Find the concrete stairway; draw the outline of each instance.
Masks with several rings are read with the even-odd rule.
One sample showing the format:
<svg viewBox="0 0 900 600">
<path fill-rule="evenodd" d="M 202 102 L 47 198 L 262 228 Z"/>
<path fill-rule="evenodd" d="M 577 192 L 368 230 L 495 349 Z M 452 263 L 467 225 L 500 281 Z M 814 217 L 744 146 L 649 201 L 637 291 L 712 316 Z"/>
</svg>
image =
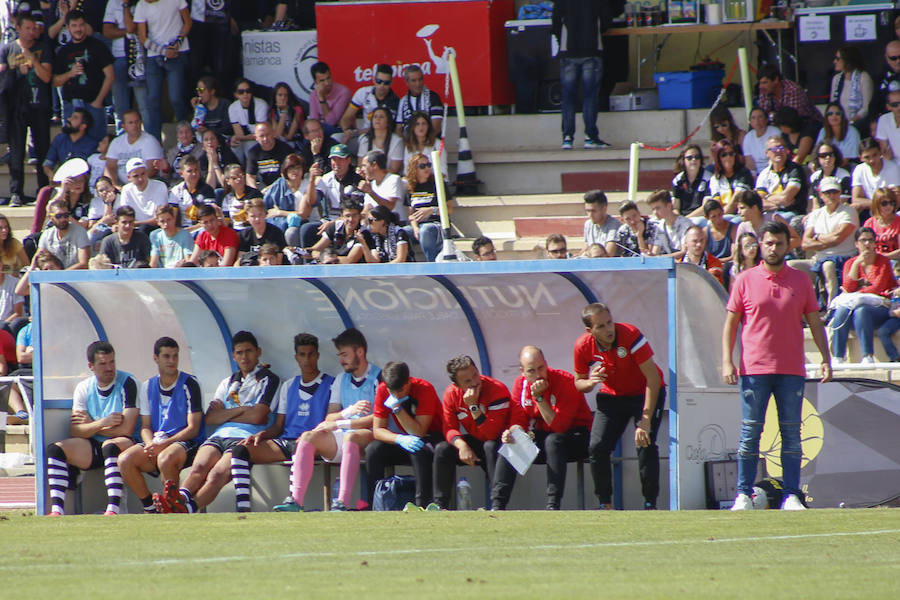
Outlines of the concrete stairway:
<svg viewBox="0 0 900 600">
<path fill-rule="evenodd" d="M 451 219 L 455 231 L 463 239 L 456 240 L 458 248 L 467 252 L 471 249 L 471 241 L 482 234 L 489 237 L 494 241 L 500 260 L 542 258 L 540 250 L 547 235 L 551 233 L 561 233 L 566 236 L 569 250 L 579 251 L 584 247 L 582 235 L 585 218 L 583 197 L 581 193 L 480 196 L 467 196 L 455 198 L 457 205 Z M 609 202 L 609 215 L 618 216 L 619 207 L 627 198 L 626 192 L 611 192 L 607 194 Z M 649 208 L 642 200 L 638 204 L 642 214 L 649 214 Z M 649 192 L 640 192 L 637 197 L 645 199 Z"/>
<path fill-rule="evenodd" d="M 560 118 L 559 114 L 481 116 L 467 118 L 468 141 L 473 153 L 478 178 L 484 182 L 480 192 L 491 195 L 537 194 L 586 191 L 595 187 L 609 192 L 626 190 L 630 143 L 637 141 L 659 147 L 666 147 L 682 140 L 705 116 L 707 110 L 669 110 L 601 113 L 598 118 L 599 135 L 614 147 L 603 150 L 560 150 Z M 650 190 L 667 186 L 671 180 L 674 160 L 680 150 L 658 151 L 643 149 L 640 156 L 640 188 Z M 450 164 L 455 166 L 458 130 L 455 118 L 448 123 L 446 139 Z M 706 149 L 709 142 L 709 130 L 703 127 L 692 140 Z M 576 148 L 580 148 L 583 135 L 581 123 L 577 119 Z"/>
</svg>

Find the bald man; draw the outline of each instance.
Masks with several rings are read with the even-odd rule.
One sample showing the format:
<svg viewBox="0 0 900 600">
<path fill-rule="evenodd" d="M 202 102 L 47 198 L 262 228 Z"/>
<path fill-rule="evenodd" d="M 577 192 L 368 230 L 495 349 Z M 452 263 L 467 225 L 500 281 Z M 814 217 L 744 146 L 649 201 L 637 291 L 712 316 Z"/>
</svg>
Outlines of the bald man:
<svg viewBox="0 0 900 600">
<path fill-rule="evenodd" d="M 879 116 L 887 111 L 886 104 L 889 92 L 900 90 L 900 40 L 892 40 L 885 45 L 885 67 L 879 79 L 874 82 L 876 87 L 869 105 L 869 120 L 875 122 Z M 868 129 L 861 130 L 861 137 L 867 137 Z"/>
<path fill-rule="evenodd" d="M 567 462 L 586 458 L 588 454 L 589 430 L 592 423 L 592 416 L 583 394 L 576 389 L 573 374 L 549 367 L 541 350 L 534 346 L 525 346 L 521 351 L 519 357 L 521 375 L 516 379 L 513 389 L 513 398 L 518 399 L 526 415 L 528 431 L 533 432 L 534 440 L 540 450 L 536 462 L 547 462 L 547 510 L 559 510 L 565 486 Z M 513 443 L 512 431 L 517 428 L 526 429 L 518 425 L 513 425 L 502 433 L 501 440 L 505 443 Z"/>
</svg>

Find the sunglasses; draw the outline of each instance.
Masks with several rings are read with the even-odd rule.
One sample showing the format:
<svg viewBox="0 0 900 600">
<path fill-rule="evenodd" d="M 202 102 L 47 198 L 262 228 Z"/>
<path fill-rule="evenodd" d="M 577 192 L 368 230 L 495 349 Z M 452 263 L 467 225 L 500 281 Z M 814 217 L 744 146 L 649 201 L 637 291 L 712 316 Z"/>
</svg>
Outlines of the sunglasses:
<svg viewBox="0 0 900 600">
<path fill-rule="evenodd" d="M 424 163 L 418 163 L 417 165 L 418 169 L 423 170 L 424 170 L 428 169 L 432 167 L 432 163 L 431 162 L 428 162 Z"/>
<path fill-rule="evenodd" d="M 202 88 L 198 87 L 194 90 L 198 93 L 202 93 L 206 91 L 206 88 Z"/>
<path fill-rule="evenodd" d="M 899 107 L 900 107 L 900 101 L 896 102 L 888 102 L 888 106 L 892 108 Z"/>
<path fill-rule="evenodd" d="M 781 145 L 777 145 L 767 149 L 767 151 L 772 152 L 782 152 L 786 150 L 785 146 Z"/>
<path fill-rule="evenodd" d="M 728 157 L 732 157 L 736 156 L 736 153 L 732 151 L 728 152 L 724 152 L 720 154 L 720 157 L 723 158 Z"/>
<path fill-rule="evenodd" d="M 834 152 L 822 152 L 817 155 L 819 159 L 832 158 L 836 157 Z"/>
<path fill-rule="evenodd" d="M 700 155 L 685 155 L 684 158 L 685 161 L 691 161 L 700 160 Z"/>
<path fill-rule="evenodd" d="M 247 94 L 251 93 L 251 89 L 249 88 L 241 88 L 236 90 L 237 94 L 244 95 L 242 94 Z"/>
<path fill-rule="evenodd" d="M 900 55 L 891 56 L 889 55 L 885 57 L 890 61 L 895 61 L 900 60 Z"/>
<path fill-rule="evenodd" d="M 56 213 L 52 216 L 57 219 L 62 219 L 69 218 L 71 214 L 71 213 L 66 212 L 68 213 Z"/>
<path fill-rule="evenodd" d="M 375 78 L 375 84 L 384 85 L 390 85 L 392 80 L 385 80 L 377 78 Z"/>
<path fill-rule="evenodd" d="M 826 116 L 842 116 L 842 113 L 839 111 L 828 111 L 830 112 L 826 112 Z"/>
<path fill-rule="evenodd" d="M 863 243 L 875 243 L 875 239 L 873 238 L 868 237 L 866 238 L 859 238 L 856 242 Z"/>
</svg>

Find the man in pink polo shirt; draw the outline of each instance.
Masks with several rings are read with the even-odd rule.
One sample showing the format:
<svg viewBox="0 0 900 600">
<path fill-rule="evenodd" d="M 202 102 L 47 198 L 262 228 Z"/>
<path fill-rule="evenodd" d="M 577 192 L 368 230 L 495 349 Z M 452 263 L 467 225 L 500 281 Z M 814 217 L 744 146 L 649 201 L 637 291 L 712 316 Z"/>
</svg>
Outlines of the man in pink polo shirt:
<svg viewBox="0 0 900 600">
<path fill-rule="evenodd" d="M 728 303 L 722 343 L 723 380 L 728 384 L 739 383 L 742 401 L 742 427 L 739 447 L 737 497 L 731 510 L 752 509 L 751 496 L 757 469 L 760 437 L 770 396 L 775 397 L 782 440 L 781 460 L 784 483 L 784 499 L 781 508 L 787 510 L 806 509 L 800 498 L 799 484 L 802 454 L 800 431 L 805 372 L 804 337 L 801 319 L 806 320 L 822 358 L 822 383 L 830 381 L 832 374 L 826 335 L 818 313 L 819 306 L 809 278 L 802 272 L 786 266 L 784 260 L 789 247 L 790 232 L 784 223 L 774 221 L 763 225 L 761 243 L 763 262 L 740 275 L 733 286 Z M 741 333 L 741 357 L 739 382 L 732 356 L 739 324 L 743 326 Z"/>
</svg>

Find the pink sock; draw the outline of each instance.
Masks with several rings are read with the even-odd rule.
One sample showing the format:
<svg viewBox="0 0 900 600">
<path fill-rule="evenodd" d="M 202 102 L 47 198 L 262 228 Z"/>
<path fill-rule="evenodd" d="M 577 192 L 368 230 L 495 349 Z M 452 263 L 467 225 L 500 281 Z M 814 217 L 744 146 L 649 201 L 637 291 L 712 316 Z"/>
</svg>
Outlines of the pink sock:
<svg viewBox="0 0 900 600">
<path fill-rule="evenodd" d="M 351 500 L 352 493 L 359 470 L 360 456 L 360 448 L 355 442 L 348 441 L 343 442 L 343 455 L 340 470 L 340 482 L 339 499 L 348 507 Z"/>
<path fill-rule="evenodd" d="M 304 501 L 305 495 L 314 470 L 315 448 L 312 444 L 301 440 L 298 444 L 292 459 L 291 476 L 291 494 L 294 500 L 297 504 L 302 506 Z"/>
</svg>

